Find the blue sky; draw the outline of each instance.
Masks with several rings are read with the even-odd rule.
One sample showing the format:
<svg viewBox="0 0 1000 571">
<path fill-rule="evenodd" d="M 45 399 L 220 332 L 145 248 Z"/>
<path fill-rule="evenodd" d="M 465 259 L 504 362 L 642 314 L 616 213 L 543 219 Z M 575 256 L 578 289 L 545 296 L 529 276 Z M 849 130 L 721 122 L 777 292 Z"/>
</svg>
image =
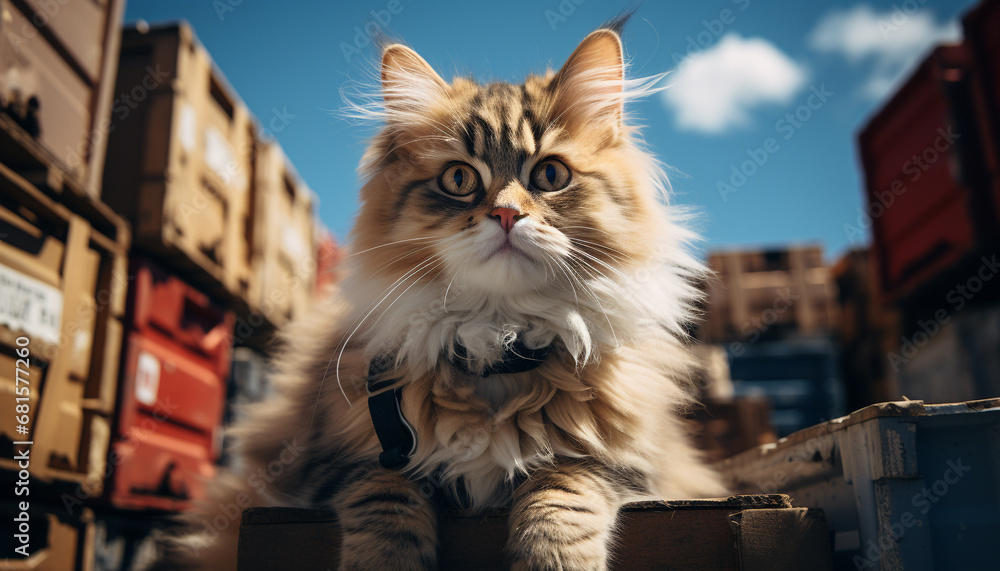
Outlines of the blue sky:
<svg viewBox="0 0 1000 571">
<path fill-rule="evenodd" d="M 855 143 L 856 132 L 935 42 L 960 37 L 958 19 L 972 6 L 973 0 L 837 2 L 714 0 L 695 2 L 647 0 L 624 32 L 633 77 L 672 71 L 664 81 L 671 87 L 629 109 L 659 157 L 678 171 L 673 178 L 676 203 L 692 206 L 700 215 L 705 249 L 748 248 L 795 243 L 821 243 L 830 258 L 869 240 L 861 220 L 862 188 Z M 427 0 L 358 0 L 351 2 L 263 2 L 247 0 L 176 1 L 128 0 L 126 20 L 189 20 L 221 70 L 262 124 L 280 127 L 274 134 L 302 176 L 320 198 L 319 218 L 343 241 L 351 226 L 359 183 L 354 171 L 370 132 L 339 117 L 341 87 L 370 76 L 374 59 L 363 30 L 380 24 L 412 46 L 447 79 L 458 73 L 486 80 L 518 81 L 530 72 L 559 67 L 583 36 L 630 3 L 592 0 L 524 0 L 462 3 Z"/>
</svg>

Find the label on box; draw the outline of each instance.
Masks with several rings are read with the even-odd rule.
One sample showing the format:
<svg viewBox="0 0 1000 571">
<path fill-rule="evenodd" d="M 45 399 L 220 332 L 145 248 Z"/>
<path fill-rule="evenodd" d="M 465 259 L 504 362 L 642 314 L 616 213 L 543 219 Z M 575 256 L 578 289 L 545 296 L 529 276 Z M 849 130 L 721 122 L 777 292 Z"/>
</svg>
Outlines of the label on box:
<svg viewBox="0 0 1000 571">
<path fill-rule="evenodd" d="M 208 127 L 205 132 L 204 162 L 222 178 L 224 182 L 239 191 L 243 191 L 247 184 L 246 176 L 236 158 L 229 143 L 223 135 L 213 127 Z"/>
<path fill-rule="evenodd" d="M 52 344 L 58 344 L 60 339 L 60 327 L 63 302 L 63 296 L 61 291 L 41 281 L 23 274 L 4 265 L 0 265 L 0 323 L 15 332 L 24 332 L 33 339 Z"/>
<path fill-rule="evenodd" d="M 196 145 L 197 129 L 197 119 L 195 109 L 189 104 L 183 104 L 180 109 L 178 124 L 178 138 L 183 148 L 188 151 L 193 151 Z"/>
<path fill-rule="evenodd" d="M 138 356 L 135 380 L 135 397 L 139 402 L 148 406 L 154 406 L 157 401 L 161 367 L 160 361 L 153 355 L 147 352 L 143 351 Z"/>
<path fill-rule="evenodd" d="M 293 226 L 289 224 L 282 229 L 281 240 L 281 244 L 283 249 L 290 259 L 297 262 L 308 256 L 309 254 L 305 245 L 305 241 L 299 231 Z"/>
</svg>

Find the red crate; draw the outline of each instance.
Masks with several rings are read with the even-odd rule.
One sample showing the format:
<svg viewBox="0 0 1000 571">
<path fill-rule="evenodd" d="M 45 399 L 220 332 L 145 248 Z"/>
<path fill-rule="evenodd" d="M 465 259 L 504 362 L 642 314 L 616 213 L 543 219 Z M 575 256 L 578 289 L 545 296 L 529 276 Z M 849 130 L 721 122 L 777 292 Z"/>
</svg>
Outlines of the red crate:
<svg viewBox="0 0 1000 571">
<path fill-rule="evenodd" d="M 209 297 L 153 263 L 140 258 L 134 258 L 131 262 L 133 279 L 130 312 L 132 329 L 148 336 L 163 336 L 203 358 L 203 363 L 223 377 L 227 376 L 230 366 L 232 330 L 235 318 L 230 312 L 213 302 Z"/>
<path fill-rule="evenodd" d="M 1000 0 L 984 0 L 964 18 L 963 24 L 966 40 L 973 54 L 976 82 L 975 101 L 980 120 L 983 154 L 992 210 L 996 219 L 1000 219 Z"/>
<path fill-rule="evenodd" d="M 872 119 L 859 135 L 860 152 L 865 174 L 866 196 L 872 220 L 875 259 L 881 295 L 887 301 L 899 300 L 967 258 L 977 248 L 977 232 L 972 213 L 977 204 L 976 193 L 969 183 L 969 165 L 969 151 L 978 152 L 978 145 L 970 144 L 979 134 L 968 132 L 967 122 L 957 121 L 954 111 L 967 102 L 954 100 L 965 93 L 971 72 L 971 54 L 965 46 L 940 46 L 921 64 L 906 83 Z"/>
<path fill-rule="evenodd" d="M 319 232 L 316 249 L 316 256 L 317 260 L 315 293 L 322 295 L 338 281 L 339 277 L 337 268 L 343 257 L 343 251 L 332 234 L 324 229 Z"/>
<path fill-rule="evenodd" d="M 205 497 L 205 483 L 215 475 L 215 462 L 218 457 L 235 318 L 232 312 L 221 309 L 206 296 L 143 259 L 133 259 L 134 284 L 130 297 L 130 329 L 124 361 L 116 439 L 113 448 L 113 467 L 109 498 L 117 508 L 179 510 Z"/>
</svg>

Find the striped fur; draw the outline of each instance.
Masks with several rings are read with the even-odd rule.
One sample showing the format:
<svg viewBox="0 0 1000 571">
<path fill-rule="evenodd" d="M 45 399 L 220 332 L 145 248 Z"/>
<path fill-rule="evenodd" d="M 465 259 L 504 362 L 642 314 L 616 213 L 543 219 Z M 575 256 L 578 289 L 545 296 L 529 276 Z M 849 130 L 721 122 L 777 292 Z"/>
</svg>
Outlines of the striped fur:
<svg viewBox="0 0 1000 571">
<path fill-rule="evenodd" d="M 691 236 L 675 209 L 664 206 L 666 181 L 656 160 L 643 150 L 625 119 L 624 102 L 651 85 L 625 79 L 621 44 L 615 27 L 588 35 L 560 71 L 528 77 L 523 84 L 478 83 L 464 77 L 444 82 L 416 52 L 398 44 L 385 48 L 382 67 L 383 106 L 355 108 L 384 122 L 363 158 L 364 184 L 344 280 L 336 296 L 287 330 L 278 366 L 276 399 L 253 407 L 247 420 L 235 429 L 249 472 L 233 486 L 216 486 L 216 497 L 189 518 L 193 533 L 172 543 L 173 556 L 194 553 L 203 569 L 232 569 L 232 540 L 211 527 L 217 512 L 245 494 L 254 505 L 325 506 L 337 510 L 344 532 L 341 569 L 430 569 L 435 567 L 435 508 L 447 504 L 479 509 L 512 507 L 509 553 L 517 569 L 604 569 L 618 506 L 631 499 L 709 495 L 724 491 L 690 446 L 678 413 L 691 402 L 687 385 L 694 364 L 682 333 L 697 295 L 692 283 L 704 270 L 685 250 Z M 402 409 L 418 433 L 418 449 L 402 475 L 374 463 L 380 450 L 365 403 L 368 363 L 377 356 L 393 356 L 391 373 L 402 389 Z M 519 334 L 533 347 L 554 343 L 554 352 L 540 368 L 524 373 L 483 378 L 456 370 L 447 363 L 460 340 L 474 368 L 489 363 Z M 454 197 L 441 190 L 440 174 L 456 163 L 468 164 L 481 181 L 469 195 Z M 547 193 L 532 184 L 533 169 L 553 157 L 569 168 L 569 185 Z M 507 236 L 491 214 L 498 207 L 516 209 L 521 217 Z"/>
</svg>

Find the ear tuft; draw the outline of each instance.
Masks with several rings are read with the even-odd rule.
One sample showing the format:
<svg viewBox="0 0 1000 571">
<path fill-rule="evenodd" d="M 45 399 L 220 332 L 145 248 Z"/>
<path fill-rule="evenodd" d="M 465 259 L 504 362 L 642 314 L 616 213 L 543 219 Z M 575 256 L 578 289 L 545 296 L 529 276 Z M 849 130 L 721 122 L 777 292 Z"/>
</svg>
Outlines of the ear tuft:
<svg viewBox="0 0 1000 571">
<path fill-rule="evenodd" d="M 624 69 L 623 48 L 619 35 L 614 30 L 603 28 L 590 33 L 578 46 L 554 78 L 550 88 L 555 90 L 556 96 L 555 114 L 572 130 L 598 127 L 611 136 L 616 137 L 621 127 L 624 102 Z"/>
<path fill-rule="evenodd" d="M 427 111 L 426 105 L 443 94 L 447 87 L 446 83 L 420 55 L 407 46 L 397 43 L 386 46 L 383 51 L 381 66 L 382 95 L 388 114 L 394 111 L 409 112 Z"/>
</svg>

